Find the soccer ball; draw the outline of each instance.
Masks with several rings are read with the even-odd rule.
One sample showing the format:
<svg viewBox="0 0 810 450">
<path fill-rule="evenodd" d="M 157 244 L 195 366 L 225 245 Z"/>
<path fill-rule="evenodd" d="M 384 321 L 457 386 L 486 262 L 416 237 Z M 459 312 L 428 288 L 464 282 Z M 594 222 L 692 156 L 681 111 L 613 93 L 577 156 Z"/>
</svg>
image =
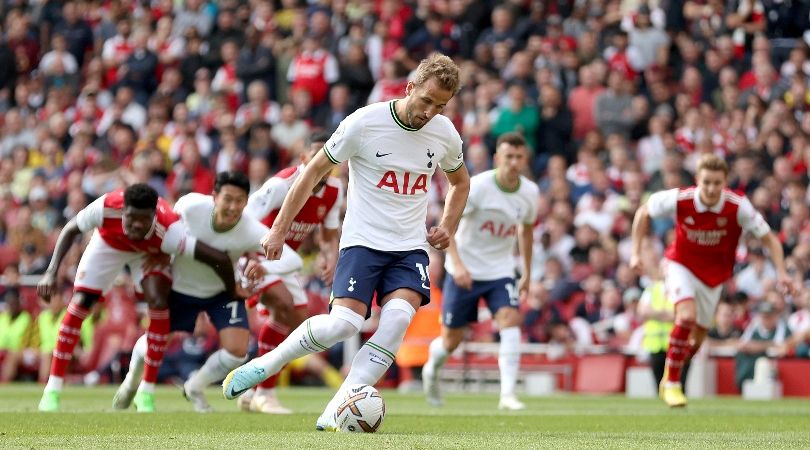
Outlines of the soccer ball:
<svg viewBox="0 0 810 450">
<path fill-rule="evenodd" d="M 347 432 L 356 432 L 373 433 L 379 430 L 385 415 L 385 404 L 383 399 L 378 391 L 373 386 L 360 384 L 352 386 L 348 389 L 344 400 L 337 409 L 336 414 L 336 423 L 338 431 Z"/>
</svg>

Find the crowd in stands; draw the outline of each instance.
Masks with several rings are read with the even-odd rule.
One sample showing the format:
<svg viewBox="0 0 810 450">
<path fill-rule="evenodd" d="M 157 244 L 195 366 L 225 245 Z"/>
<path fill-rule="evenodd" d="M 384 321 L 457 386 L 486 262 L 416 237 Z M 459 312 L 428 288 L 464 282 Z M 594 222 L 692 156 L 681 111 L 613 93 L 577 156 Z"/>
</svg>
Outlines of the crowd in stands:
<svg viewBox="0 0 810 450">
<path fill-rule="evenodd" d="M 524 335 L 529 342 L 555 343 L 565 349 L 592 344 L 641 349 L 643 325 L 665 245 L 672 239 L 670 220 L 654 221 L 654 237 L 646 247 L 647 273 L 637 274 L 628 269 L 630 226 L 634 212 L 652 191 L 691 185 L 696 161 L 704 152 L 722 155 L 731 165 L 730 189 L 748 196 L 782 240 L 790 273 L 803 287 L 810 274 L 810 88 L 810 6 L 807 2 L 755 0 L 219 0 L 14 0 L 0 4 L 0 269 L 3 273 L 0 351 L 6 354 L 0 381 L 15 377 L 12 358 L 32 365 L 32 355 L 50 353 L 53 328 L 67 299 L 80 250 L 75 247 L 59 274 L 65 294 L 49 306 L 21 296 L 15 280 L 44 272 L 61 226 L 100 194 L 134 182 L 147 182 L 171 202 L 188 192 L 210 193 L 215 173 L 230 169 L 247 172 L 254 190 L 277 171 L 295 163 L 314 130 L 333 131 L 344 117 L 367 103 L 402 98 L 410 71 L 429 53 L 437 50 L 454 58 L 462 69 L 463 87 L 444 111 L 464 139 L 466 163 L 472 175 L 491 168 L 494 141 L 504 132 L 519 131 L 527 138 L 532 158 L 527 174 L 540 184 L 530 296 L 520 307 L 525 314 Z M 738 254 L 739 271 L 727 286 L 711 337 L 714 342 L 747 352 L 808 356 L 807 343 L 788 339 L 810 331 L 810 289 L 789 297 L 773 290 L 774 270 L 761 250 L 744 238 Z M 131 347 L 141 323 L 125 279 L 91 324 L 105 345 L 94 354 L 90 336 L 81 362 L 85 372 L 116 365 L 114 355 Z M 440 217 L 445 182 L 436 176 L 429 220 Z M 496 331 L 486 324 L 476 328 L 474 339 L 496 340 Z M 205 351 L 204 332 L 178 351 Z M 434 285 L 441 286 L 441 254 L 436 253 L 431 274 Z M 310 286 L 313 299 L 328 297 L 328 289 L 313 279 Z"/>
</svg>

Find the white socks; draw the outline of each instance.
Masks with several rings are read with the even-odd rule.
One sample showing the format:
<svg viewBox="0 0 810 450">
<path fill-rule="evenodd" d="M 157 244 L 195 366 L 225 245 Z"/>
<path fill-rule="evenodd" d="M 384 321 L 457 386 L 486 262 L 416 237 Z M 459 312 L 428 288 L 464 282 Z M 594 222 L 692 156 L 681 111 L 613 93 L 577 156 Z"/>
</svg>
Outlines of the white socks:
<svg viewBox="0 0 810 450">
<path fill-rule="evenodd" d="M 50 375 L 44 391 L 52 391 L 61 392 L 64 384 L 64 379 L 61 377 Z"/>
<path fill-rule="evenodd" d="M 350 371 L 340 388 L 326 407 L 325 412 L 329 413 L 338 407 L 343 398 L 345 389 L 352 385 L 359 384 L 374 385 L 385 373 L 393 363 L 406 331 L 417 311 L 404 299 L 395 298 L 388 301 L 382 309 L 377 330 L 367 342 L 362 346 L 353 360 Z"/>
<path fill-rule="evenodd" d="M 515 387 L 517 382 L 520 360 L 520 352 L 519 348 L 521 335 L 519 327 L 512 327 L 500 330 L 500 344 L 498 361 L 501 378 L 501 397 L 508 397 L 515 396 Z"/>
<path fill-rule="evenodd" d="M 199 392 L 204 390 L 208 386 L 213 383 L 224 379 L 230 371 L 244 363 L 248 359 L 246 355 L 240 357 L 232 354 L 224 349 L 220 349 L 209 356 L 204 365 L 187 380 L 184 386 L 187 390 Z"/>
<path fill-rule="evenodd" d="M 366 319 L 349 308 L 335 304 L 329 314 L 316 315 L 308 319 L 291 333 L 277 348 L 253 360 L 250 364 L 264 368 L 268 377 L 278 372 L 289 362 L 306 355 L 323 351 L 344 340 L 358 333 Z"/>
<path fill-rule="evenodd" d="M 443 339 L 440 335 L 430 343 L 429 350 L 429 358 L 422 369 L 423 376 L 431 377 L 435 377 L 438 370 L 443 366 L 447 359 L 448 353 L 444 345 Z"/>
</svg>

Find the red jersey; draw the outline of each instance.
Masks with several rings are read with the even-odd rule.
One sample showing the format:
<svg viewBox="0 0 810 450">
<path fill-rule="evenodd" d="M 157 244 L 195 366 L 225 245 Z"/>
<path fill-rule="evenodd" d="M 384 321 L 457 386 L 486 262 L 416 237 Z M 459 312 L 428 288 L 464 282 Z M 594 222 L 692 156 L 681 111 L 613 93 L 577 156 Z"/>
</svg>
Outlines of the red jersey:
<svg viewBox="0 0 810 450">
<path fill-rule="evenodd" d="M 340 202 L 342 201 L 342 183 L 335 177 L 329 177 L 326 185 L 317 193 L 310 196 L 300 211 L 295 217 L 285 240 L 287 245 L 296 250 L 300 247 L 304 239 L 320 225 L 330 229 L 337 229 L 339 225 Z M 268 227 L 272 227 L 287 194 L 296 178 L 303 172 L 304 165 L 284 169 L 271 178 L 257 191 L 250 196 L 246 210 L 250 214 L 259 219 Z"/>
<path fill-rule="evenodd" d="M 291 90 L 302 89 L 310 93 L 313 105 L 317 105 L 326 100 L 329 90 L 330 83 L 336 82 L 339 75 L 337 68 L 337 64 L 333 57 L 327 52 L 322 50 L 318 50 L 314 52 L 301 52 L 295 56 L 289 69 L 288 78 L 292 83 Z"/>
<path fill-rule="evenodd" d="M 193 247 L 193 238 L 187 237 L 179 217 L 164 199 L 159 198 L 155 216 L 151 229 L 143 240 L 133 240 L 126 235 L 123 228 L 124 190 L 120 189 L 103 195 L 77 214 L 76 218 L 79 229 L 84 232 L 96 229 L 100 236 L 110 247 L 125 252 L 135 252 L 177 254 L 188 253 L 193 251 L 189 246 Z"/>
<path fill-rule="evenodd" d="M 701 202 L 697 186 L 684 189 L 674 189 L 653 194 L 647 204 L 651 218 L 674 216 L 676 237 L 665 253 L 666 258 L 679 263 L 691 271 L 697 278 L 711 288 L 726 281 L 732 276 L 737 247 L 743 231 L 749 231 L 760 239 L 771 230 L 762 216 L 754 208 L 748 199 L 727 189 L 723 191 L 720 201 L 710 208 Z"/>
</svg>

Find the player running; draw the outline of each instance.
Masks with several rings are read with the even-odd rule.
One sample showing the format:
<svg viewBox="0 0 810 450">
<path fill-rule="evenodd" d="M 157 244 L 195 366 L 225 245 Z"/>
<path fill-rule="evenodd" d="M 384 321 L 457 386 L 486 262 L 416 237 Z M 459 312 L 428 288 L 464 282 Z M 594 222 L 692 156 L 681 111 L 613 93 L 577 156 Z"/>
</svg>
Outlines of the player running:
<svg viewBox="0 0 810 450">
<path fill-rule="evenodd" d="M 337 164 L 349 160 L 349 181 L 347 207 L 333 287 L 330 313 L 309 318 L 274 350 L 232 371 L 222 384 L 225 398 L 233 399 L 280 370 L 288 362 L 305 355 L 322 351 L 358 333 L 369 314 L 375 292 L 382 311 L 377 330 L 356 355 L 347 378 L 316 423 L 316 429 L 335 429 L 335 410 L 347 386 L 355 384 L 375 384 L 392 364 L 406 330 L 419 306 L 429 302 L 428 245 L 445 250 L 457 226 L 469 192 L 469 176 L 463 162 L 462 141 L 450 120 L 439 114 L 459 88 L 458 67 L 446 56 L 434 54 L 421 62 L 412 81 L 408 82 L 404 99 L 372 104 L 356 111 L 344 120 L 323 148 L 307 166 L 285 200 L 270 232 L 262 242 L 269 260 L 278 258 L 293 220 L 309 197 L 316 183 Z M 450 185 L 441 222 L 427 231 L 425 226 L 431 178 L 437 167 L 443 168 Z"/>
<path fill-rule="evenodd" d="M 443 287 L 442 335 L 431 342 L 429 349 L 429 358 L 423 369 L 423 383 L 428 402 L 435 406 L 441 405 L 437 376 L 448 355 L 458 347 L 470 321 L 477 321 L 478 299 L 484 297 L 500 329 L 499 367 L 501 376 L 500 409 L 521 410 L 526 406 L 517 399 L 515 392 L 520 360 L 521 315 L 518 310 L 519 299 L 528 294 L 532 253 L 533 226 L 537 213 L 538 186 L 521 174 L 527 163 L 526 142 L 518 133 L 507 133 L 498 138 L 495 157 L 496 168 L 471 177 L 470 195 L 454 238 L 450 240 L 445 267 L 448 274 Z M 514 250 L 516 241 L 519 247 L 522 264 L 520 280 L 516 287 Z"/>
<path fill-rule="evenodd" d="M 179 255 L 172 263 L 173 281 L 169 298 L 171 331 L 193 332 L 198 314 L 205 311 L 219 333 L 220 349 L 212 354 L 198 371 L 187 380 L 183 387 L 184 394 L 197 412 L 210 412 L 211 408 L 202 393 L 206 386 L 223 378 L 229 371 L 245 361 L 249 342 L 249 332 L 246 308 L 243 301 L 228 291 L 220 279 L 213 277 L 210 268 L 185 255 Z M 237 261 L 243 253 L 261 251 L 259 242 L 268 229 L 256 219 L 243 213 L 249 194 L 249 181 L 244 174 L 236 172 L 222 172 L 217 175 L 213 196 L 193 193 L 180 197 L 173 210 L 180 215 L 190 238 L 204 241 L 228 254 L 232 261 Z M 142 335 L 135 347 L 127 376 L 116 393 L 113 403 L 114 409 L 126 409 L 133 400 L 139 412 L 154 412 L 154 397 L 140 387 L 135 392 L 135 385 L 139 380 L 139 374 L 148 356 L 146 352 L 146 338 Z M 301 261 L 295 253 L 288 249 L 281 260 L 274 262 L 276 272 L 287 272 L 300 269 Z M 230 278 L 234 280 L 234 266 L 230 265 Z M 256 270 L 256 264 L 249 270 Z"/>
<path fill-rule="evenodd" d="M 284 242 L 296 251 L 311 232 L 320 228 L 320 251 L 318 258 L 323 281 L 327 284 L 331 284 L 337 257 L 339 218 L 343 195 L 342 183 L 339 179 L 327 173 L 315 186 L 306 202 L 294 220 Z M 280 345 L 291 330 L 297 328 L 308 316 L 308 298 L 295 272 L 283 275 L 269 274 L 260 282 L 256 293 L 263 305 L 273 310 L 273 317 L 263 323 L 258 336 L 258 357 Z M 245 211 L 262 221 L 268 227 L 272 226 L 291 187 L 303 172 L 306 165 L 324 145 L 330 136 L 324 133 L 316 133 L 310 139 L 310 151 L 302 155 L 302 163 L 298 166 L 285 169 L 269 179 L 260 189 L 250 196 Z M 286 414 L 292 412 L 280 404 L 275 391 L 278 373 L 263 381 L 255 390 L 251 390 L 239 397 L 240 409 L 273 414 Z"/>
<path fill-rule="evenodd" d="M 79 338 L 79 330 L 90 309 L 112 285 L 115 279 L 126 265 L 130 268 L 136 291 L 142 291 L 149 306 L 150 321 L 147 333 L 148 350 L 146 356 L 148 362 L 143 377 L 154 385 L 169 333 L 168 293 L 171 285 L 171 275 L 167 266 L 150 262 L 162 254 L 181 255 L 198 260 L 212 268 L 224 285 L 227 292 L 233 293 L 235 286 L 230 261 L 227 255 L 185 234 L 183 224 L 165 200 L 161 199 L 153 188 L 145 184 L 136 184 L 103 195 L 89 205 L 68 222 L 60 233 L 50 265 L 37 287 L 38 295 L 47 302 L 56 290 L 56 275 L 61 262 L 78 235 L 95 230 L 79 262 L 74 283 L 74 293 L 60 326 L 52 360 L 50 375 L 38 408 L 42 411 L 58 411 L 66 371 Z"/>
<path fill-rule="evenodd" d="M 674 217 L 676 235 L 666 252 L 665 282 L 667 296 L 675 305 L 675 325 L 670 334 L 664 377 L 658 390 L 662 398 L 670 407 L 684 407 L 687 403 L 680 381 L 682 366 L 700 347 L 711 324 L 722 289 L 722 284 L 732 276 L 737 246 L 743 232 L 749 232 L 761 240 L 768 250 L 777 272 L 780 289 L 792 290 L 791 281 L 786 272 L 781 244 L 761 215 L 746 198 L 726 189 L 728 178 L 728 166 L 724 160 L 712 154 L 706 154 L 699 160 L 696 174 L 697 186 L 684 189 L 673 189 L 655 193 L 636 213 L 632 229 L 632 243 L 631 268 L 641 270 L 641 246 L 648 232 L 650 218 Z"/>
</svg>

